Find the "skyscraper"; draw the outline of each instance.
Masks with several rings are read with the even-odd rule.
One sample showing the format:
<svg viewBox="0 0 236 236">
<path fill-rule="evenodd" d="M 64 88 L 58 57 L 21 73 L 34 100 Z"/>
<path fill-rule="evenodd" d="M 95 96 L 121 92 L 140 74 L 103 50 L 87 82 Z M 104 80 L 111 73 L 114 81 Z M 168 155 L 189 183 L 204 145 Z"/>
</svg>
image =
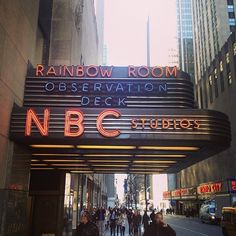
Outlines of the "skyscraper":
<svg viewBox="0 0 236 236">
<path fill-rule="evenodd" d="M 193 42 L 192 21 L 192 7 L 191 0 L 177 0 L 177 16 L 178 38 L 178 44 L 179 66 L 181 70 L 188 72 L 191 76 L 193 82 L 194 74 L 194 70 L 193 49 Z"/>
<path fill-rule="evenodd" d="M 227 114 L 231 122 L 231 130 L 232 136 L 231 147 L 224 151 L 207 159 L 189 167 L 177 173 L 177 177 L 176 182 L 173 176 L 169 177 L 169 190 L 173 189 L 175 184 L 177 189 L 195 187 L 203 183 L 208 183 L 220 181 L 222 183 L 227 180 L 235 179 L 235 175 L 236 163 L 235 159 L 236 153 L 236 126 L 235 122 L 236 118 L 235 106 L 236 96 L 236 36 L 235 28 L 236 26 L 235 15 L 236 0 L 192 0 L 193 24 L 193 36 L 194 54 L 196 98 L 199 106 L 203 108 L 218 110 Z M 225 194 L 216 200 L 220 202 L 218 210 L 221 211 L 220 207 L 232 204 L 236 199 L 235 195 Z M 195 200 L 192 203 L 196 205 L 198 204 Z"/>
<path fill-rule="evenodd" d="M 227 40 L 231 33 L 231 32 L 235 30 L 236 23 L 235 18 L 235 13 L 236 1 L 232 0 L 200 0 L 198 1 L 192 0 L 193 15 L 194 27 L 193 33 L 194 49 L 194 62 L 195 72 L 196 92 L 196 96 L 198 101 L 198 105 L 202 108 L 207 108 L 207 101 L 203 98 L 207 97 L 207 95 L 205 83 L 202 79 L 204 73 L 207 69 L 224 44 Z"/>
</svg>

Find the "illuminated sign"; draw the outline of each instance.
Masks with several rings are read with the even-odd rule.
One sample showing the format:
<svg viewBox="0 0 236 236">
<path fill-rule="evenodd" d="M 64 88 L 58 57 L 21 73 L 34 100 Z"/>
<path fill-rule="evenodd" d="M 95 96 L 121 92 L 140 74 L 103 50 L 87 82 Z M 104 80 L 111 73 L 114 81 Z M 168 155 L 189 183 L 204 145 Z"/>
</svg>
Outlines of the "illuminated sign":
<svg viewBox="0 0 236 236">
<path fill-rule="evenodd" d="M 222 183 L 209 183 L 205 184 L 201 184 L 200 186 L 198 186 L 197 190 L 198 194 L 210 194 L 220 192 L 222 191 Z"/>
<path fill-rule="evenodd" d="M 171 191 L 166 191 L 164 192 L 163 193 L 163 199 L 166 200 L 170 200 L 171 198 Z"/>
<path fill-rule="evenodd" d="M 177 189 L 173 191 L 171 191 L 171 195 L 172 199 L 180 199 L 181 193 L 181 189 Z"/>
<path fill-rule="evenodd" d="M 35 72 L 35 76 L 40 77 L 47 77 L 51 76 L 58 77 L 76 77 L 80 78 L 87 77 L 94 77 L 109 78 L 113 76 L 114 68 L 113 66 L 107 67 L 97 66 L 93 65 L 87 66 L 76 65 L 66 66 L 67 65 L 59 66 L 48 66 L 37 64 Z M 168 77 L 177 77 L 177 67 L 167 67 L 169 66 L 163 67 L 157 66 L 153 67 L 141 66 L 137 67 L 129 65 L 131 66 L 126 67 L 126 76 L 130 78 L 135 78 L 139 77 L 144 78 L 151 77 L 155 78 Z"/>
<path fill-rule="evenodd" d="M 78 144 L 100 146 L 112 146 L 117 147 L 126 145 L 134 147 L 131 154 L 135 160 L 141 155 L 140 161 L 150 155 L 151 161 L 157 158 L 180 156 L 183 162 L 175 160 L 173 165 L 166 165 L 169 172 L 177 171 L 209 156 L 224 150 L 229 147 L 231 139 L 229 118 L 221 112 L 206 110 L 195 109 L 193 85 L 188 74 L 179 70 L 175 67 L 162 67 L 130 66 L 124 67 L 102 66 L 83 66 L 79 65 L 67 66 L 53 66 L 37 65 L 37 67 L 29 69 L 26 77 L 23 107 L 14 106 L 12 111 L 10 131 L 10 138 L 15 142 L 28 145 L 38 144 L 51 145 L 68 145 L 73 150 L 63 151 L 72 153 L 78 151 Z M 179 147 L 195 147 L 192 151 L 185 151 L 179 154 Z M 166 147 L 162 157 L 157 151 L 159 147 Z M 91 154 L 91 150 L 87 149 L 82 154 Z M 155 170 L 162 172 L 163 168 L 157 166 Z M 101 155 L 101 151 L 107 151 L 99 149 L 98 155 Z M 111 150 L 117 155 L 117 150 Z M 142 167 L 141 171 L 149 169 Z M 126 152 L 118 149 L 119 153 Z M 175 148 L 173 152 L 169 147 Z M 143 147 L 152 148 L 147 150 Z"/>
<path fill-rule="evenodd" d="M 160 126 L 162 130 L 163 129 L 170 129 L 170 128 L 175 130 L 178 129 L 199 129 L 200 127 L 199 120 L 193 119 L 188 119 L 184 118 L 180 119 L 165 119 L 151 118 L 153 119 L 147 118 L 136 118 L 131 120 L 131 128 L 134 129 L 142 128 L 143 129 L 147 128 L 154 129 L 158 129 Z"/>
<path fill-rule="evenodd" d="M 186 199 L 195 198 L 197 197 L 197 193 L 196 195 L 197 191 L 196 188 L 192 187 L 193 188 L 182 188 L 181 191 L 181 199 Z"/>
<path fill-rule="evenodd" d="M 231 180 L 230 183 L 230 192 L 232 193 L 236 193 L 236 180 Z"/>
<path fill-rule="evenodd" d="M 196 119 L 180 118 L 182 119 L 174 118 L 170 119 L 166 118 L 154 118 L 150 119 L 144 118 L 137 119 L 135 118 L 130 120 L 130 129 L 135 130 L 141 128 L 142 130 L 149 129 L 161 129 L 165 130 L 169 129 L 174 130 L 196 130 L 200 128 L 200 121 Z M 64 130 L 64 137 L 78 137 L 82 135 L 84 131 L 84 115 L 82 111 L 78 109 L 65 109 Z M 25 135 L 30 136 L 31 135 L 32 123 L 36 126 L 39 132 L 43 136 L 48 136 L 49 132 L 50 115 L 50 111 L 47 107 L 43 111 L 43 121 L 40 121 L 35 111 L 32 108 L 27 110 L 26 116 Z M 106 117 L 111 117 L 117 119 L 121 118 L 121 114 L 118 110 L 112 109 L 108 109 L 101 112 L 98 116 L 96 120 L 96 124 L 97 130 L 102 136 L 107 137 L 116 137 L 121 134 L 121 130 L 118 128 L 113 130 L 105 128 L 103 122 Z"/>
<path fill-rule="evenodd" d="M 148 67 L 144 66 L 138 67 L 130 66 L 126 67 L 84 66 L 51 66 L 37 65 L 36 69 L 29 70 L 26 79 L 24 105 L 28 107 L 37 106 L 67 107 L 70 106 L 76 107 L 119 108 L 125 107 L 132 108 L 138 107 L 159 108 L 194 108 L 194 103 L 193 86 L 187 74 L 183 72 L 178 71 L 176 67 Z"/>
</svg>

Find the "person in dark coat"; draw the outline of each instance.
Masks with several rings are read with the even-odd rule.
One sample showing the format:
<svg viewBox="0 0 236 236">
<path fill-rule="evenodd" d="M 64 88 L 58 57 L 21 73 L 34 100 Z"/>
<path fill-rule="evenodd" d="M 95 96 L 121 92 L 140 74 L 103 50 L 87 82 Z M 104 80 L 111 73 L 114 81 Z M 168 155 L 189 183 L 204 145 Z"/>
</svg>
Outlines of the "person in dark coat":
<svg viewBox="0 0 236 236">
<path fill-rule="evenodd" d="M 133 230 L 134 236 L 138 236 L 139 235 L 139 231 L 142 219 L 142 218 L 139 212 L 137 211 L 136 210 L 133 216 Z"/>
<path fill-rule="evenodd" d="M 163 221 L 163 215 L 160 213 L 156 213 L 154 218 L 154 222 L 150 225 L 148 227 L 145 231 L 143 236 L 176 236 L 176 232 L 167 224 Z"/>
<path fill-rule="evenodd" d="M 127 214 L 128 223 L 129 227 L 129 234 L 130 236 L 133 230 L 133 215 L 134 217 L 132 210 L 130 209 Z"/>
<path fill-rule="evenodd" d="M 144 230 L 146 230 L 149 224 L 150 218 L 147 213 L 147 211 L 145 211 L 145 212 L 142 219 L 142 223 L 144 227 Z"/>
<path fill-rule="evenodd" d="M 81 217 L 79 226 L 77 228 L 75 236 L 99 236 L 99 231 L 97 225 L 91 221 L 91 217 L 89 213 L 90 212 L 85 211 L 82 215 Z"/>
<path fill-rule="evenodd" d="M 154 209 L 150 215 L 150 218 L 153 224 L 155 216 L 155 212 Z"/>
</svg>

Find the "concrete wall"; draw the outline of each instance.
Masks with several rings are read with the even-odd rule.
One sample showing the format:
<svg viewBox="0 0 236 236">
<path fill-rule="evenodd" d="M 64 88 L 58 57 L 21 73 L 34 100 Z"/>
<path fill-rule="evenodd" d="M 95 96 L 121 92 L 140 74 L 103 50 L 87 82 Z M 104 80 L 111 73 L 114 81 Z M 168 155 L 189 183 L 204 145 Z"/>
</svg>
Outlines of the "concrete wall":
<svg viewBox="0 0 236 236">
<path fill-rule="evenodd" d="M 95 15 L 94 4 L 92 0 L 70 0 L 66 1 L 62 0 L 53 0 L 52 25 L 51 40 L 50 55 L 49 64 L 60 65 L 83 64 L 87 65 L 90 64 L 97 64 L 98 60 L 98 44 L 97 27 Z"/>
<path fill-rule="evenodd" d="M 0 192 L 1 204 L 3 208 L 0 212 L 0 235 L 12 235 L 13 225 L 15 222 L 19 227 L 16 235 L 26 235 L 26 225 L 19 217 L 26 220 L 26 213 L 27 195 L 29 176 L 29 157 L 28 152 L 23 147 L 13 144 L 9 139 L 9 130 L 10 118 L 13 105 L 15 103 L 21 106 L 23 102 L 24 85 L 25 77 L 27 70 L 28 61 L 33 62 L 37 27 L 39 0 L 11 0 L 7 1 L 0 1 L 0 115 Z M 16 208 L 19 210 L 16 215 Z M 16 207 L 11 209 L 11 205 Z"/>
<path fill-rule="evenodd" d="M 11 110 L 14 102 L 21 106 L 23 102 L 24 84 L 28 60 L 33 61 L 36 36 L 38 12 L 38 1 L 27 0 L 23 1 L 17 0 L 10 0 L 8 1 L 0 1 L 0 112 L 1 116 L 0 121 L 0 178 L 0 188 L 7 187 L 9 173 L 5 173 L 10 169 L 10 158 L 12 151 L 12 145 L 9 141 L 8 136 Z"/>
</svg>

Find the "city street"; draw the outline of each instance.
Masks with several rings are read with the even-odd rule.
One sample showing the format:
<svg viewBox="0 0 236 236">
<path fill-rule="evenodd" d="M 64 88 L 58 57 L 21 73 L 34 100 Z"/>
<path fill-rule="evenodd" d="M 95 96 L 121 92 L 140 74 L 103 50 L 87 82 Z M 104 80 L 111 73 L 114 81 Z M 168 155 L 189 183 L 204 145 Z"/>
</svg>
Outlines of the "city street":
<svg viewBox="0 0 236 236">
<path fill-rule="evenodd" d="M 205 224 L 201 223 L 198 219 L 187 219 L 183 217 L 177 216 L 165 216 L 165 220 L 174 228 L 178 236 L 223 236 L 222 232 L 220 227 L 216 225 Z"/>
<path fill-rule="evenodd" d="M 176 232 L 176 236 L 223 236 L 222 232 L 220 227 L 216 225 L 205 224 L 201 223 L 198 219 L 191 219 L 180 216 L 165 216 L 165 221 L 172 227 L 173 227 Z M 125 236 L 128 236 L 128 225 L 126 228 L 126 232 Z M 110 232 L 107 231 L 105 235 L 106 236 L 110 236 Z"/>
</svg>

